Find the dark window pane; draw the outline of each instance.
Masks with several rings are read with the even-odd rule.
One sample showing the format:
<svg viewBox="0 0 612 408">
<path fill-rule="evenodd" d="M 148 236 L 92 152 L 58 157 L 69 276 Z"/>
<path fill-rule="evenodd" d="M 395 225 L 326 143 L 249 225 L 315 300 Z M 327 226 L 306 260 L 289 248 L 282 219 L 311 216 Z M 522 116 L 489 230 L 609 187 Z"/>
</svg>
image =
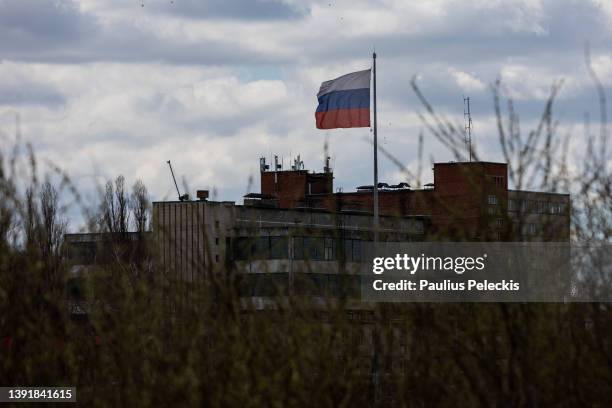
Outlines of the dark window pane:
<svg viewBox="0 0 612 408">
<path fill-rule="evenodd" d="M 241 275 L 240 294 L 242 296 L 269 297 L 282 295 L 287 293 L 288 283 L 288 273 L 255 273 Z"/>
<path fill-rule="evenodd" d="M 312 295 L 316 294 L 316 285 L 311 275 L 315 274 L 300 273 L 296 273 L 294 280 L 294 289 L 296 294 L 303 295 Z"/>
<path fill-rule="evenodd" d="M 271 244 L 270 253 L 270 259 L 288 259 L 288 241 L 287 237 L 270 237 L 270 246 Z"/>
<path fill-rule="evenodd" d="M 264 236 L 266 237 L 259 237 L 255 240 L 255 244 L 253 256 L 254 259 L 269 259 L 270 255 L 270 237 Z"/>
<path fill-rule="evenodd" d="M 356 262 L 360 262 L 361 260 L 361 242 L 358 240 L 353 240 L 353 248 L 352 261 Z"/>
<path fill-rule="evenodd" d="M 304 258 L 302 259 L 306 259 L 311 260 L 312 258 L 311 250 L 312 244 L 312 238 L 310 237 L 305 237 L 303 238 L 304 246 Z"/>
<path fill-rule="evenodd" d="M 340 294 L 339 275 L 331 274 L 329 275 L 328 276 L 328 286 L 329 294 L 333 296 L 339 296 Z"/>
<path fill-rule="evenodd" d="M 331 238 L 325 238 L 324 259 L 328 261 L 330 261 L 335 259 L 334 248 L 334 240 Z"/>
<path fill-rule="evenodd" d="M 359 275 L 338 275 L 338 292 L 339 296 L 355 298 L 359 297 L 360 293 L 360 287 L 361 281 Z"/>
<path fill-rule="evenodd" d="M 314 260 L 324 260 L 324 238 L 309 238 L 309 259 Z"/>
<path fill-rule="evenodd" d="M 251 258 L 253 239 L 246 237 L 241 237 L 234 240 L 234 259 L 239 260 L 247 260 Z"/>
<path fill-rule="evenodd" d="M 353 240 L 347 239 L 342 243 L 344 244 L 343 259 L 348 262 L 352 261 L 352 246 Z"/>
<path fill-rule="evenodd" d="M 302 237 L 294 237 L 293 240 L 293 258 L 297 260 L 303 260 L 304 258 L 304 238 Z"/>
</svg>

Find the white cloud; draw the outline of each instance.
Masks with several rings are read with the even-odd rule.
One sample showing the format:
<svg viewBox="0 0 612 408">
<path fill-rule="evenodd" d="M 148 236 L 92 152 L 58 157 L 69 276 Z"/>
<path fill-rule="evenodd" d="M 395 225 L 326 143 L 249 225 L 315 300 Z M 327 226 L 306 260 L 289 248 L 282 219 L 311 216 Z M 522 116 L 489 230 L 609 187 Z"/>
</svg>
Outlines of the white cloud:
<svg viewBox="0 0 612 408">
<path fill-rule="evenodd" d="M 165 163 L 172 158 L 179 176 L 184 175 L 193 188 L 217 186 L 222 199 L 239 199 L 246 188 L 249 173 L 257 177 L 258 156 L 277 153 L 289 160 L 290 154 L 302 154 L 309 168 L 322 168 L 324 142 L 327 137 L 335 168 L 336 182 L 347 190 L 371 180 L 371 148 L 368 129 L 321 131 L 314 129 L 315 94 L 322 81 L 369 66 L 373 45 L 379 53 L 378 98 L 381 145 L 413 169 L 419 134 L 423 127 L 414 111 L 422 109 L 410 88 L 410 78 L 420 72 L 419 86 L 438 110 L 461 126 L 463 121 L 462 93 L 473 97 L 477 144 L 488 157 L 499 157 L 495 147 L 495 129 L 488 88 L 500 75 L 509 94 L 523 110 L 525 130 L 538 116 L 554 79 L 565 78 L 565 86 L 558 102 L 571 123 L 581 123 L 584 110 L 592 110 L 593 89 L 583 64 L 582 41 L 587 37 L 593 45 L 593 67 L 607 86 L 612 78 L 612 59 L 605 48 L 609 44 L 612 13 L 606 3 L 599 8 L 588 2 L 537 0 L 510 1 L 483 0 L 467 3 L 456 0 L 429 0 L 425 1 L 377 0 L 286 2 L 298 14 L 282 18 L 283 8 L 275 15 L 233 18 L 229 14 L 192 18 L 146 3 L 144 8 L 137 2 L 84 0 L 59 16 L 52 3 L 25 2 L 9 22 L 20 27 L 20 35 L 11 34 L 16 43 L 1 42 L 0 85 L 0 128 L 7 134 L 14 128 L 15 112 L 20 114 L 24 137 L 34 143 L 42 155 L 65 167 L 82 186 L 123 173 L 130 179 L 142 177 L 157 199 L 174 194 Z M 442 145 L 426 132 L 425 161 L 451 159 Z M 398 182 L 397 167 L 384 158 L 380 161 L 381 177 Z M 50 16 L 42 27 L 36 27 L 29 6 L 42 8 L 40 16 Z M 50 36 L 36 36 L 43 27 Z M 424 179 L 430 170 L 424 165 Z"/>
<path fill-rule="evenodd" d="M 609 55 L 601 55 L 595 56 L 592 60 L 592 67 L 601 82 L 608 85 L 612 84 L 612 57 Z"/>
<path fill-rule="evenodd" d="M 474 91 L 483 91 L 486 87 L 485 83 L 480 80 L 474 76 L 468 73 L 452 68 L 449 68 L 449 72 L 455 80 L 458 86 L 463 90 L 467 92 Z"/>
<path fill-rule="evenodd" d="M 555 75 L 547 69 L 542 70 L 531 66 L 519 64 L 511 64 L 505 66 L 501 69 L 500 76 L 503 82 L 504 88 L 508 91 L 508 95 L 515 100 L 537 100 L 544 101 L 550 96 L 552 81 L 563 79 L 562 75 Z"/>
</svg>

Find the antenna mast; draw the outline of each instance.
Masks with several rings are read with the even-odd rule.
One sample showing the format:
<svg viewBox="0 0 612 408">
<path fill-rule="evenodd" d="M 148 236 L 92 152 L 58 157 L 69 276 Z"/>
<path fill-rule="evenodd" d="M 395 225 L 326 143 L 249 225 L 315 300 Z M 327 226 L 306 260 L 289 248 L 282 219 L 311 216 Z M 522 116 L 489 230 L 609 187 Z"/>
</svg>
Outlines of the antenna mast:
<svg viewBox="0 0 612 408">
<path fill-rule="evenodd" d="M 470 97 L 464 97 L 464 118 L 466 119 L 465 130 L 465 137 L 464 141 L 469 155 L 469 162 L 473 161 L 472 160 L 471 133 L 472 133 L 472 122 L 470 108 Z"/>
</svg>

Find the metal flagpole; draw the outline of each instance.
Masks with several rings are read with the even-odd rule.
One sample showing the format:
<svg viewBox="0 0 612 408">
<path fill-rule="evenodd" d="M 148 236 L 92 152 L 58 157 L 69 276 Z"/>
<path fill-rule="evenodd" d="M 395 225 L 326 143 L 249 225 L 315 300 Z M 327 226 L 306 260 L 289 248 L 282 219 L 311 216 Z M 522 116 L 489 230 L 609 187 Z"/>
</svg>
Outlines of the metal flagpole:
<svg viewBox="0 0 612 408">
<path fill-rule="evenodd" d="M 379 221 L 378 183 L 378 165 L 377 152 L 378 148 L 377 141 L 377 126 L 376 83 L 376 52 L 374 51 L 372 55 L 373 57 L 373 124 L 374 146 L 373 159 L 374 157 L 374 175 L 373 198 L 373 204 L 374 218 L 373 222 L 374 238 L 373 256 L 377 256 Z M 378 347 L 376 325 L 374 327 L 374 350 L 372 366 L 374 387 L 374 398 L 373 405 L 377 405 L 379 401 L 379 376 Z"/>
<path fill-rule="evenodd" d="M 374 145 L 374 175 L 373 198 L 374 223 L 373 227 L 374 231 L 374 247 L 375 249 L 378 241 L 379 219 L 378 187 L 378 165 L 377 152 L 378 148 L 377 143 L 377 116 L 376 93 L 376 53 L 373 51 L 373 123 Z"/>
</svg>

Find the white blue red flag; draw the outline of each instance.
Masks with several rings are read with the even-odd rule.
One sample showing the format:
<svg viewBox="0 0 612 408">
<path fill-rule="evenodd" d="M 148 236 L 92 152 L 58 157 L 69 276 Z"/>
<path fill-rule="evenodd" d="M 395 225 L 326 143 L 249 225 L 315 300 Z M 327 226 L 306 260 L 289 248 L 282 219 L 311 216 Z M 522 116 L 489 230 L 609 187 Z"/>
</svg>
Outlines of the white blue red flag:
<svg viewBox="0 0 612 408">
<path fill-rule="evenodd" d="M 321 129 L 346 128 L 359 127 L 370 127 L 370 87 L 371 69 L 355 72 L 347 74 L 335 79 L 323 82 L 317 95 L 318 101 L 318 106 L 315 113 L 316 121 L 316 128 Z"/>
</svg>

